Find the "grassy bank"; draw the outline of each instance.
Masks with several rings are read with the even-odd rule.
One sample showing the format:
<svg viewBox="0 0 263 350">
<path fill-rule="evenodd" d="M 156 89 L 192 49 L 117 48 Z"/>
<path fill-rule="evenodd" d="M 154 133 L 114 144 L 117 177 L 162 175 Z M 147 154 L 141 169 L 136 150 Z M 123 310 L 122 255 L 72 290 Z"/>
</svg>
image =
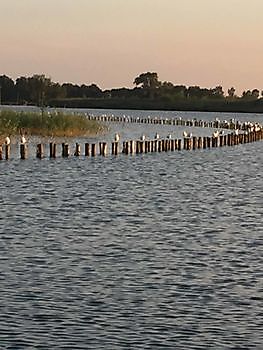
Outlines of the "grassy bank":
<svg viewBox="0 0 263 350">
<path fill-rule="evenodd" d="M 97 134 L 103 131 L 99 122 L 87 120 L 86 116 L 84 115 L 65 114 L 60 112 L 45 112 L 41 113 L 33 112 L 30 113 L 26 112 L 6 111 L 2 110 L 0 113 L 0 136 L 13 135 L 18 135 L 21 130 L 25 133 L 29 135 L 45 136 L 64 137 L 89 136 Z"/>
</svg>

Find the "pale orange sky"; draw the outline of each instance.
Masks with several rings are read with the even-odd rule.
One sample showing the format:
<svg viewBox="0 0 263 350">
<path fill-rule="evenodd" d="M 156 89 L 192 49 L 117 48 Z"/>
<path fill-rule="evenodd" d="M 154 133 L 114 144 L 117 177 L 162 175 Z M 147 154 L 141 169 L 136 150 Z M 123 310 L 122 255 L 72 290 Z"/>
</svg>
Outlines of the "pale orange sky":
<svg viewBox="0 0 263 350">
<path fill-rule="evenodd" d="M 205 87 L 223 86 L 225 90 L 234 85 L 240 94 L 244 89 L 258 88 L 263 91 L 263 0 L 89 0 L 0 0 L 0 74 L 6 74 L 14 79 L 20 76 L 28 76 L 35 73 L 48 75 L 53 81 L 91 84 L 95 83 L 102 88 L 131 87 L 134 79 L 139 74 L 146 71 L 157 72 L 161 81 L 170 81 L 175 84 L 194 85 Z"/>
</svg>

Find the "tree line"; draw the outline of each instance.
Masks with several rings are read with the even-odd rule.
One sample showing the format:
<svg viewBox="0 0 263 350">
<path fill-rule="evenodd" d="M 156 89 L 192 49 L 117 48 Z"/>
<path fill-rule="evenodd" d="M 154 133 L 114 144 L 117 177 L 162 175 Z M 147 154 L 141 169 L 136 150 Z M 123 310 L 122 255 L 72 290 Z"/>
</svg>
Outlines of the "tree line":
<svg viewBox="0 0 263 350">
<path fill-rule="evenodd" d="M 35 105 L 40 106 L 69 107 L 104 108 L 165 109 L 192 110 L 252 111 L 263 112 L 263 92 L 256 89 L 243 91 L 242 95 L 238 96 L 234 87 L 230 87 L 226 93 L 220 85 L 212 88 L 203 88 L 199 86 L 194 86 L 176 85 L 168 81 L 160 82 L 156 72 L 146 72 L 139 75 L 133 80 L 134 88 L 122 88 L 102 90 L 96 84 L 82 85 L 67 83 L 62 84 L 54 82 L 43 74 L 36 74 L 30 77 L 19 77 L 15 81 L 6 75 L 0 75 L 0 104 Z"/>
</svg>

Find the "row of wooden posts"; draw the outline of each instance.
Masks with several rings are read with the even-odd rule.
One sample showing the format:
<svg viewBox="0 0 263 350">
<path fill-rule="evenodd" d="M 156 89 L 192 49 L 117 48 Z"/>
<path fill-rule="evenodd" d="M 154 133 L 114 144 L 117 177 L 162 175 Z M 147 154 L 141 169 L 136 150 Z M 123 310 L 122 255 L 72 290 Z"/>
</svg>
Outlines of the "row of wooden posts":
<svg viewBox="0 0 263 350">
<path fill-rule="evenodd" d="M 208 121 L 193 119 L 192 120 L 179 118 L 172 118 L 150 117 L 145 118 L 141 117 L 115 116 L 101 115 L 99 116 L 89 115 L 86 117 L 90 120 L 94 120 L 104 122 L 110 122 L 133 123 L 153 124 L 166 125 L 186 126 L 193 127 L 201 127 L 214 128 L 218 129 L 221 128 L 233 130 L 236 129 L 243 130 L 247 130 L 246 124 L 236 120 L 226 121 L 215 120 L 213 121 Z"/>
<path fill-rule="evenodd" d="M 142 140 L 133 141 L 135 140 L 125 141 L 122 144 L 122 149 L 120 150 L 120 142 L 112 142 L 111 147 L 111 155 L 118 155 L 119 153 L 128 154 L 137 154 L 155 152 L 163 152 L 172 151 L 204 149 L 227 146 L 231 146 L 258 141 L 263 139 L 263 129 L 247 133 L 241 133 L 239 134 L 231 133 L 217 137 L 195 137 L 180 139 L 162 139 L 148 140 L 140 141 Z M 105 157 L 108 153 L 108 144 L 105 142 L 99 142 L 97 150 L 97 144 L 93 143 L 85 143 L 84 148 L 84 155 L 87 157 L 94 157 L 98 154 Z M 7 161 L 10 157 L 10 145 L 5 145 L 4 148 L 0 144 L 0 160 L 6 159 Z M 49 143 L 49 158 L 57 158 L 57 144 L 53 143 Z M 61 151 L 62 150 L 61 156 L 65 158 L 70 157 L 70 148 L 68 143 L 62 143 Z M 28 144 L 20 144 L 20 155 L 21 159 L 26 159 L 28 155 Z M 37 144 L 36 157 L 40 159 L 45 157 L 43 144 Z M 81 145 L 76 143 L 74 152 L 74 156 L 81 156 Z"/>
</svg>

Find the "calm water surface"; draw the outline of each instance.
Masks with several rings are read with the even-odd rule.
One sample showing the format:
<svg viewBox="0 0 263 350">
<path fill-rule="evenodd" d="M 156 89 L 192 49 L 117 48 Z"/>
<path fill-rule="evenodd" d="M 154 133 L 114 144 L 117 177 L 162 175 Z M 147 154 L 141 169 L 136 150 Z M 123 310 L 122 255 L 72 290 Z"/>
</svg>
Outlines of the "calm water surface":
<svg viewBox="0 0 263 350">
<path fill-rule="evenodd" d="M 20 161 L 14 146 L 13 160 L 0 162 L 1 203 L 0 224 L 0 306 L 0 349 L 224 349 L 262 349 L 263 337 L 263 314 L 262 307 L 263 285 L 262 263 L 263 227 L 263 141 L 230 148 L 128 156 L 87 159 L 83 157 L 51 160 L 46 158 L 38 162 L 32 150 L 28 160 Z M 114 124 L 109 135 L 103 136 L 109 140 L 117 129 L 123 137 L 138 137 L 143 132 L 150 135 L 155 131 L 147 126 Z M 159 126 L 160 133 L 182 133 L 174 126 Z"/>
</svg>

